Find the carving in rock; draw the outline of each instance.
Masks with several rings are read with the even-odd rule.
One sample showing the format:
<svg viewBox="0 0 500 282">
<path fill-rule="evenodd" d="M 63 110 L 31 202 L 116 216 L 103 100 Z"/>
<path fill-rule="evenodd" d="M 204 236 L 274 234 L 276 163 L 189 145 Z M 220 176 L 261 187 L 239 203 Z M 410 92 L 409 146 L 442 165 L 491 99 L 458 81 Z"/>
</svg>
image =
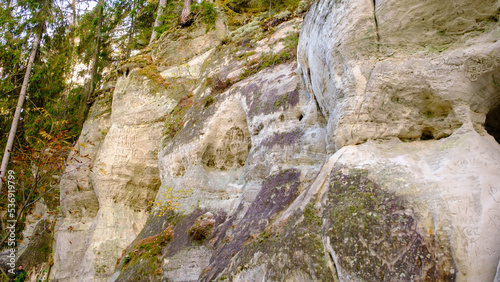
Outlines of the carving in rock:
<svg viewBox="0 0 500 282">
<path fill-rule="evenodd" d="M 234 167 L 240 167 L 244 165 L 250 150 L 251 144 L 248 137 L 246 137 L 244 131 L 237 126 L 233 126 L 225 133 L 223 138 L 219 143 L 216 149 L 213 143 L 208 144 L 202 156 L 202 162 L 206 167 L 221 170 L 227 170 Z"/>
</svg>

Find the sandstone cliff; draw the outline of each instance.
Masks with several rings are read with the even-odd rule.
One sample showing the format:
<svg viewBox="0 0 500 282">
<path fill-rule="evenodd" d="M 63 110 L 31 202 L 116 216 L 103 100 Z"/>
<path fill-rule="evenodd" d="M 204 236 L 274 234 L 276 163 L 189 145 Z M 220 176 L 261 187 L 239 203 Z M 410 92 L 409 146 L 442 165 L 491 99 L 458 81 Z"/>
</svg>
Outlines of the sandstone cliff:
<svg viewBox="0 0 500 282">
<path fill-rule="evenodd" d="M 500 25 L 500 1 L 473 1 L 317 0 L 302 18 L 303 6 L 268 19 L 256 17 L 238 30 L 227 30 L 227 19 L 220 10 L 215 29 L 207 32 L 203 25 L 162 37 L 147 50 L 116 68 L 103 95 L 94 103 L 79 140 L 80 157 L 69 165 L 61 182 L 62 215 L 56 227 L 54 262 L 50 277 L 56 281 L 203 281 L 215 280 L 372 281 L 493 281 L 500 257 L 500 155 Z"/>
</svg>

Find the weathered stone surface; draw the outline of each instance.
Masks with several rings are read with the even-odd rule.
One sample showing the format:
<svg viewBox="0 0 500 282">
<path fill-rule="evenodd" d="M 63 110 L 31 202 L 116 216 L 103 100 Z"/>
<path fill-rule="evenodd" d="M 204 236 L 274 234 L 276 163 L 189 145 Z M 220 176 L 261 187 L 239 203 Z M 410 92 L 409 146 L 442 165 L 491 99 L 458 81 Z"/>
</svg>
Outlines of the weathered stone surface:
<svg viewBox="0 0 500 282">
<path fill-rule="evenodd" d="M 370 281 L 374 279 L 425 281 L 431 280 L 444 281 L 490 281 L 494 278 L 499 258 L 497 252 L 498 238 L 492 235 L 499 223 L 496 214 L 499 206 L 495 192 L 499 190 L 500 146 L 492 137 L 484 137 L 471 130 L 462 130 L 449 137 L 436 141 L 416 141 L 407 143 L 396 140 L 366 143 L 362 145 L 344 147 L 331 157 L 310 187 L 302 193 L 278 219 L 236 253 L 222 273 L 224 277 L 244 280 L 250 277 L 267 280 L 298 279 L 332 281 Z"/>
<path fill-rule="evenodd" d="M 482 130 L 486 114 L 499 103 L 498 89 L 493 86 L 500 75 L 500 46 L 498 40 L 498 25 L 493 21 L 498 15 L 498 1 L 461 1 L 430 3 L 411 1 L 318 1 L 310 10 L 303 26 L 299 48 L 299 63 L 308 90 L 315 98 L 328 121 L 329 153 L 337 150 L 345 145 L 362 143 L 370 139 L 397 137 L 403 140 L 430 139 L 439 139 L 450 135 L 464 123 L 471 120 L 478 131 Z M 456 17 L 454 13 L 462 13 L 473 6 L 475 10 L 464 17 Z M 440 25 L 431 28 L 430 23 Z M 451 5 L 453 9 L 445 8 Z"/>
<path fill-rule="evenodd" d="M 396 140 L 378 143 L 370 142 L 357 147 L 349 146 L 338 152 L 340 156 L 336 163 L 338 170 L 344 173 L 342 166 L 365 170 L 368 177 L 391 194 L 401 197 L 407 204 L 397 212 L 397 204 L 393 204 L 393 216 L 398 214 L 412 217 L 413 228 L 399 228 L 405 230 L 418 230 L 420 240 L 436 242 L 426 246 L 431 256 L 437 256 L 438 263 L 432 267 L 440 267 L 442 274 L 455 276 L 462 281 L 491 281 L 495 275 L 495 269 L 499 258 L 497 247 L 500 243 L 498 238 L 492 235 L 499 225 L 499 218 L 496 214 L 500 207 L 497 192 L 500 188 L 500 177 L 497 172 L 500 168 L 500 145 L 490 136 L 484 137 L 472 130 L 462 129 L 449 137 L 438 141 L 421 141 L 406 143 Z M 371 216 L 375 218 L 382 215 L 373 215 L 377 210 L 370 208 L 363 211 L 353 211 L 345 221 L 351 224 L 360 218 Z M 354 187 L 358 187 L 351 197 L 363 192 L 365 188 L 354 183 Z M 384 253 L 377 250 L 377 242 L 370 247 L 377 256 Z M 376 241 L 384 236 L 375 236 L 378 230 L 374 231 L 372 240 Z M 391 221 L 385 220 L 371 226 L 381 226 Z M 336 248 L 347 249 L 344 242 L 340 242 Z M 385 199 L 379 199 L 375 204 L 383 206 Z M 443 279 L 428 273 L 431 278 Z M 362 254 L 356 254 L 352 257 L 360 258 Z M 424 265 L 429 262 L 422 261 L 421 265 L 425 269 Z M 397 249 L 402 251 L 408 249 L 402 247 Z M 391 263 L 385 263 L 390 270 Z M 347 234 L 344 238 L 352 237 Z"/>
<path fill-rule="evenodd" d="M 62 196 L 64 218 L 58 229 L 55 265 L 60 280 L 106 280 L 114 270 L 112 281 L 140 279 L 133 271 L 149 272 L 143 276 L 179 281 L 206 281 L 227 279 L 237 281 L 372 281 L 492 281 L 500 258 L 498 234 L 500 199 L 500 148 L 498 138 L 500 59 L 498 1 L 351 1 L 321 0 L 313 4 L 304 21 L 299 43 L 298 64 L 258 61 L 264 57 L 288 50 L 283 41 L 303 21 L 294 18 L 275 27 L 275 34 L 265 34 L 256 19 L 229 34 L 235 41 L 213 49 L 214 34 L 191 33 L 192 38 L 167 39 L 153 51 L 153 61 L 169 68 L 143 79 L 134 70 L 119 80 L 115 90 L 111 117 L 103 119 L 106 137 L 93 136 L 97 149 L 90 149 L 93 170 L 79 176 L 89 183 L 81 187 L 91 205 L 85 206 L 74 196 L 79 186 L 67 182 L 68 193 Z M 162 246 L 153 245 L 156 257 L 137 259 L 130 265 L 123 261 L 138 246 L 169 228 L 175 234 Z M 96 133 L 98 115 L 91 116 L 83 136 Z M 185 50 L 186 60 L 173 56 L 185 42 L 199 42 Z M 192 238 L 196 226 L 211 227 L 200 240 Z M 166 83 L 171 90 L 146 86 L 156 79 Z M 71 254 L 84 258 L 81 266 L 69 266 Z M 64 252 L 70 239 L 77 241 L 75 249 Z M 268 68 L 261 68 L 253 62 L 269 63 Z M 78 233 L 69 228 L 81 221 Z M 151 212 L 146 207 L 153 198 L 155 202 Z M 121 256 L 116 271 L 113 263 Z"/>
<path fill-rule="evenodd" d="M 208 266 L 209 262 L 212 252 L 208 250 L 203 246 L 195 246 L 180 252 L 175 255 L 164 260 L 164 268 L 163 266 L 164 276 L 170 281 L 197 281 L 201 274 L 204 269 Z"/>
<path fill-rule="evenodd" d="M 111 105 L 112 97 L 111 93 L 107 93 L 95 101 L 86 120 L 77 144 L 78 151 L 71 156 L 60 183 L 60 197 L 62 216 L 56 226 L 54 253 L 54 265 L 51 271 L 51 277 L 56 280 L 78 280 L 82 265 L 76 262 L 81 260 L 90 242 L 85 238 L 92 232 L 91 225 L 100 207 L 90 179 L 91 169 L 99 148 L 107 133 L 111 124 Z"/>
<path fill-rule="evenodd" d="M 163 114 L 173 107 L 175 100 L 169 97 L 167 90 L 156 85 L 141 73 L 141 68 L 119 77 L 111 101 L 108 97 L 108 108 L 100 114 L 91 115 L 80 138 L 80 155 L 89 155 L 85 158 L 85 168 L 81 169 L 81 163 L 76 163 L 67 169 L 67 180 L 61 183 L 62 194 L 72 194 L 67 201 L 82 201 L 80 205 L 62 200 L 62 205 L 66 215 L 58 229 L 58 235 L 56 247 L 54 279 L 61 279 L 67 281 L 79 281 L 83 280 L 106 281 L 113 272 L 116 260 L 121 256 L 121 252 L 139 233 L 149 214 L 147 210 L 150 201 L 154 198 L 160 184 L 157 166 L 157 150 L 163 124 Z M 78 198 L 80 190 L 86 191 L 93 199 Z M 92 112 L 98 111 L 99 100 Z"/>
<path fill-rule="evenodd" d="M 220 14 L 216 21 L 214 29 L 211 29 L 207 32 L 206 24 L 196 23 L 187 30 L 185 29 L 176 30 L 172 33 L 165 33 L 157 42 L 153 44 L 151 52 L 154 64 L 159 67 L 166 67 L 176 65 L 182 67 L 186 60 L 191 59 L 193 56 L 201 54 L 217 45 L 224 36 L 226 34 L 227 28 L 223 18 Z"/>
</svg>

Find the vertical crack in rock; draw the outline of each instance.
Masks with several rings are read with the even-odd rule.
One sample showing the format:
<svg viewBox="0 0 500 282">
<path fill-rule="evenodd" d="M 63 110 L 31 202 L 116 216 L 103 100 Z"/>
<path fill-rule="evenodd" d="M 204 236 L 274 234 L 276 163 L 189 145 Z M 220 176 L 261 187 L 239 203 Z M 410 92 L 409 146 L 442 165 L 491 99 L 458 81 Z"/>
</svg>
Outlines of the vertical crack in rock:
<svg viewBox="0 0 500 282">
<path fill-rule="evenodd" d="M 377 53 L 379 53 L 380 45 L 380 38 L 379 33 L 378 22 L 376 12 L 376 0 L 373 0 L 373 11 L 376 34 L 377 48 Z"/>
<path fill-rule="evenodd" d="M 491 109 L 486 116 L 485 124 L 485 128 L 489 134 L 493 136 L 498 143 L 500 143 L 500 106 L 497 107 L 492 109 Z"/>
</svg>

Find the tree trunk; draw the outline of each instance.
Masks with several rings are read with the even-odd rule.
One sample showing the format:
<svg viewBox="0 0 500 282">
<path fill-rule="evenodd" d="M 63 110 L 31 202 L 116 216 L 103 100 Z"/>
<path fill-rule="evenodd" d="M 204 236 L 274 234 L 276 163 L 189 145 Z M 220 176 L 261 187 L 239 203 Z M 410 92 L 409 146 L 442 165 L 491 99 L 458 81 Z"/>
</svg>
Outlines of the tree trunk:
<svg viewBox="0 0 500 282">
<path fill-rule="evenodd" d="M 77 15 L 76 10 L 76 0 L 72 0 L 72 4 L 73 18 L 73 27 L 77 26 L 76 25 L 76 19 Z"/>
<path fill-rule="evenodd" d="M 98 54 L 99 52 L 100 47 L 101 31 L 103 16 L 103 12 L 104 0 L 99 0 L 98 5 L 96 8 L 96 16 L 98 17 L 98 21 L 96 29 L 95 44 L 94 53 L 91 61 L 90 72 L 90 83 L 89 90 L 87 96 L 87 104 L 91 104 L 92 102 L 91 97 L 94 91 L 95 85 L 94 78 L 96 73 L 97 67 Z"/>
<path fill-rule="evenodd" d="M 131 18 L 131 23 L 128 34 L 128 41 L 126 49 L 125 60 L 129 59 L 131 54 L 132 47 L 131 47 L 133 36 L 135 29 L 134 24 L 135 26 L 136 7 L 136 1 L 133 1 L 133 6 L 130 14 Z"/>
<path fill-rule="evenodd" d="M 156 28 L 163 24 L 163 21 L 161 21 L 161 17 L 166 6 L 167 0 L 160 0 L 157 12 L 157 16 L 154 24 L 152 33 L 149 44 L 150 44 L 155 40 L 157 35 L 156 30 Z"/>
<path fill-rule="evenodd" d="M 184 6 L 181 14 L 180 23 L 183 27 L 184 26 L 191 20 L 190 14 L 191 12 L 191 8 L 192 0 L 185 0 L 184 2 Z"/>
<path fill-rule="evenodd" d="M 44 22 L 40 24 L 38 33 L 35 36 L 31 52 L 23 82 L 15 112 L 9 134 L 0 169 L 0 191 L 2 190 L 3 182 L 5 175 L 6 175 L 7 167 L 15 136 L 24 102 L 31 72 L 33 64 L 40 41 L 41 40 L 45 24 Z"/>
</svg>

